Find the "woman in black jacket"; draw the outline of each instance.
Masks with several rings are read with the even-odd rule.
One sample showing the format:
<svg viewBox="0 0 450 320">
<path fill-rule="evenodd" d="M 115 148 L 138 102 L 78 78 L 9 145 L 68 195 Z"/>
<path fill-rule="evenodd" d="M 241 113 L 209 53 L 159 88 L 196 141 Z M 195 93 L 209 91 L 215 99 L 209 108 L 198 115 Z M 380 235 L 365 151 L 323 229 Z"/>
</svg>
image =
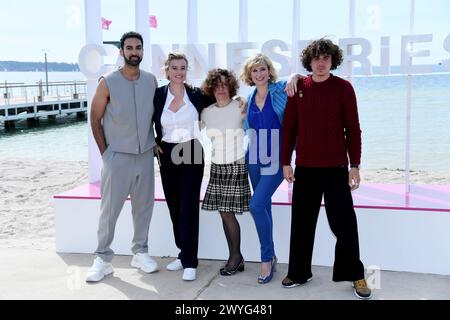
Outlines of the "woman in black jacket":
<svg viewBox="0 0 450 320">
<path fill-rule="evenodd" d="M 155 110 L 153 119 L 155 124 L 156 138 L 160 160 L 160 170 L 163 189 L 173 225 L 173 229 L 176 246 L 180 249 L 179 257 L 167 266 L 168 270 L 180 270 L 184 268 L 183 280 L 191 281 L 196 279 L 199 226 L 199 206 L 200 192 L 204 169 L 204 155 L 202 146 L 197 138 L 199 130 L 199 116 L 202 110 L 214 102 L 202 94 L 200 89 L 185 84 L 188 67 L 188 61 L 185 55 L 180 53 L 170 53 L 165 63 L 166 74 L 169 84 L 157 89 L 154 98 L 154 104 Z"/>
</svg>

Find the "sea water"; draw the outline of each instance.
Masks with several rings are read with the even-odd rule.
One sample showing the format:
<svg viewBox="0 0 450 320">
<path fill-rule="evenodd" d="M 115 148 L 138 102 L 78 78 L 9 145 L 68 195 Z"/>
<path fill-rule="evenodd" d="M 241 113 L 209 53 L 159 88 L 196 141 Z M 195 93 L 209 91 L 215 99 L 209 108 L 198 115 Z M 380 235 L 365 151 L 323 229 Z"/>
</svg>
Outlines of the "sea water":
<svg viewBox="0 0 450 320">
<path fill-rule="evenodd" d="M 363 145 L 362 152 L 362 167 L 370 169 L 403 169 L 405 165 L 406 141 L 407 76 L 402 75 L 355 77 L 351 79 L 357 95 Z M 429 74 L 427 75 L 413 75 L 412 80 L 411 131 L 410 158 L 412 170 L 439 172 L 450 172 L 450 74 Z M 41 119 L 39 125 L 30 127 L 24 122 L 17 122 L 17 130 L 5 132 L 0 125 L 0 159 L 9 158 L 26 158 L 48 160 L 87 160 L 87 122 L 73 117 L 68 117 L 55 121 Z M 41 72 L 0 72 L 0 82 L 23 82 L 30 83 L 45 79 L 45 74 Z M 51 72 L 48 81 L 60 81 L 85 80 L 80 72 Z"/>
</svg>

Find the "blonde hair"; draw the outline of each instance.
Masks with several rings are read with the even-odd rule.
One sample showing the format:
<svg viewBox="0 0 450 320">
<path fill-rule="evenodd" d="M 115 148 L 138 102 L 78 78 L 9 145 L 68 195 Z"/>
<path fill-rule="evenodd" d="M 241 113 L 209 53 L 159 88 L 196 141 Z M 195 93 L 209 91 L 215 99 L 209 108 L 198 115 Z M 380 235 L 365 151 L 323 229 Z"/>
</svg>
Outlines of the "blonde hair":
<svg viewBox="0 0 450 320">
<path fill-rule="evenodd" d="M 185 54 L 183 53 L 176 52 L 172 52 L 170 53 L 169 53 L 167 58 L 164 64 L 164 69 L 166 76 L 167 79 L 170 80 L 168 77 L 167 73 L 169 69 L 170 63 L 171 61 L 176 60 L 184 60 L 186 63 L 186 69 L 188 69 L 189 65 L 189 63 Z"/>
<path fill-rule="evenodd" d="M 254 86 L 256 84 L 252 80 L 251 73 L 253 68 L 260 65 L 266 65 L 268 69 L 269 73 L 269 82 L 276 82 L 277 78 L 277 74 L 272 62 L 266 55 L 260 53 L 256 55 L 247 59 L 245 63 L 240 77 L 246 84 L 250 86 Z"/>
</svg>

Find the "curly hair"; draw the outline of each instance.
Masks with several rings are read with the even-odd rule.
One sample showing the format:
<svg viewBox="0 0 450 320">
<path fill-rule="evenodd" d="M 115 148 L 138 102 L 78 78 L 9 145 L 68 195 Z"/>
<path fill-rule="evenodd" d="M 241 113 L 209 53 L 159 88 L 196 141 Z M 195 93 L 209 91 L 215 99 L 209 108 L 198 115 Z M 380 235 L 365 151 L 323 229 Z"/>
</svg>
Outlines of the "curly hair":
<svg viewBox="0 0 450 320">
<path fill-rule="evenodd" d="M 189 63 L 185 54 L 183 53 L 176 52 L 173 52 L 169 53 L 167 58 L 164 64 L 164 66 L 163 68 L 166 74 L 166 78 L 169 80 L 170 80 L 167 75 L 168 69 L 169 71 L 170 62 L 174 60 L 184 60 L 186 63 L 186 69 L 188 69 L 189 65 Z"/>
<path fill-rule="evenodd" d="M 267 66 L 269 73 L 269 82 L 276 82 L 277 78 L 277 74 L 272 62 L 266 55 L 260 53 L 252 57 L 250 57 L 245 63 L 240 77 L 246 84 L 250 86 L 254 86 L 256 84 L 252 80 L 251 73 L 253 68 L 257 66 L 263 65 Z"/>
<path fill-rule="evenodd" d="M 206 95 L 210 97 L 215 100 L 214 92 L 220 83 L 222 83 L 227 86 L 230 95 L 230 99 L 236 95 L 239 88 L 239 84 L 235 75 L 233 71 L 231 71 L 226 69 L 216 68 L 208 71 L 207 77 L 202 84 L 201 91 Z M 221 77 L 224 76 L 225 80 L 223 83 Z"/>
<path fill-rule="evenodd" d="M 330 55 L 332 60 L 331 70 L 335 70 L 343 61 L 343 53 L 339 46 L 335 44 L 330 40 L 325 38 L 322 38 L 317 40 L 312 41 L 302 52 L 301 57 L 301 61 L 303 66 L 307 71 L 312 72 L 311 63 L 313 59 L 322 55 Z"/>
</svg>

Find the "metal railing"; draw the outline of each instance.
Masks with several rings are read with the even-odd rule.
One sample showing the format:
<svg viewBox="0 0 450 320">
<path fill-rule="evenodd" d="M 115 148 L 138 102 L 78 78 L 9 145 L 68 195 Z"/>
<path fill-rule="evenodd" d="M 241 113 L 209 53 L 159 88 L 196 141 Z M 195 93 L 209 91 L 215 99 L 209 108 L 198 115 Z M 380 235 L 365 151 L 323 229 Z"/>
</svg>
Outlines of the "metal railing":
<svg viewBox="0 0 450 320">
<path fill-rule="evenodd" d="M 0 83 L 0 98 L 3 98 L 3 105 L 9 105 L 48 101 L 52 101 L 76 99 L 86 99 L 86 81 L 81 81 L 75 80 L 73 81 L 49 82 L 48 85 L 48 95 L 45 89 L 46 84 L 42 81 L 40 81 L 35 84 L 13 83 L 4 82 Z"/>
</svg>

